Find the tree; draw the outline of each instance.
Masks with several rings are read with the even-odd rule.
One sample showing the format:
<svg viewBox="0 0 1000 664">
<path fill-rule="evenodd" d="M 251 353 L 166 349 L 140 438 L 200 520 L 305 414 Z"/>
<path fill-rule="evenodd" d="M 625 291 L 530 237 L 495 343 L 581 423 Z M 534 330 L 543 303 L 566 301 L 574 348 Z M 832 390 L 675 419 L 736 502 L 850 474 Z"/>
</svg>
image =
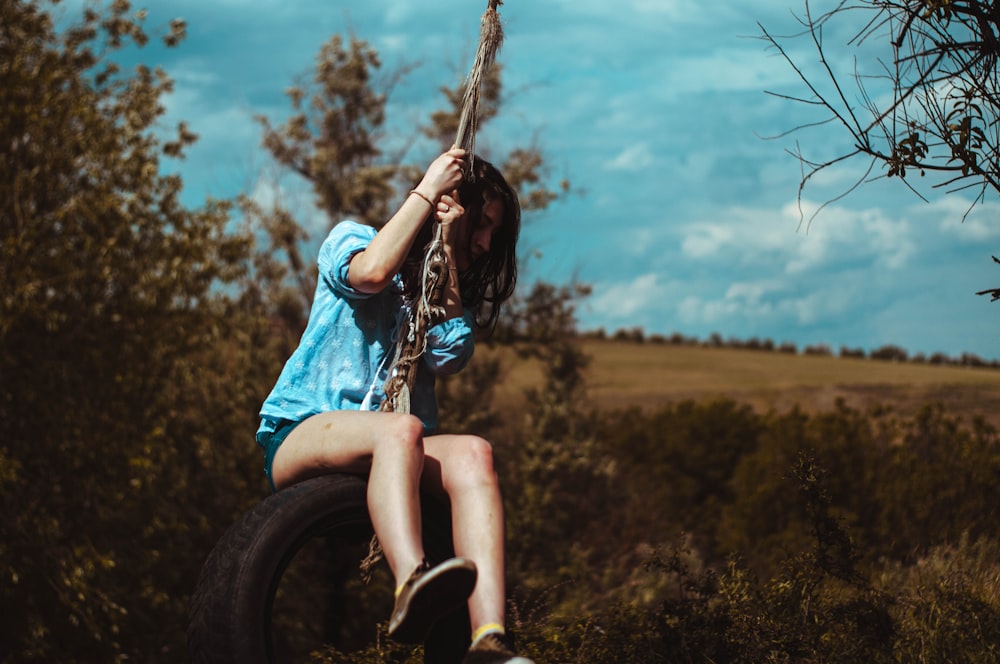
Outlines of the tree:
<svg viewBox="0 0 1000 664">
<path fill-rule="evenodd" d="M 182 179 L 162 171 L 163 157 L 179 158 L 195 137 L 183 123 L 165 136 L 160 99 L 172 86 L 165 72 L 143 66 L 123 73 L 111 58 L 122 47 L 147 43 L 143 12 L 133 13 L 127 0 L 85 9 L 77 23 L 55 29 L 50 2 L 0 1 L 0 365 L 0 598 L 5 608 L 0 627 L 0 661 L 108 661 L 182 658 L 186 592 L 221 525 L 210 515 L 235 513 L 262 484 L 262 474 L 254 475 L 253 423 L 245 414 L 262 399 L 252 379 L 259 360 L 251 352 L 261 330 L 255 304 L 238 293 L 253 246 L 247 234 L 228 232 L 230 204 L 211 200 L 197 210 L 181 204 Z M 176 45 L 184 35 L 184 22 L 174 21 L 163 40 Z"/>
<path fill-rule="evenodd" d="M 342 36 L 334 35 L 320 50 L 311 82 L 289 88 L 286 93 L 292 105 L 293 116 L 280 127 L 274 128 L 265 116 L 257 117 L 264 130 L 264 146 L 278 163 L 289 168 L 309 181 L 313 187 L 318 207 L 335 218 L 347 215 L 378 225 L 387 218 L 392 191 L 389 185 L 397 170 L 394 164 L 381 161 L 382 151 L 378 145 L 383 131 L 387 93 L 375 90 L 373 77 L 381 65 L 377 52 L 364 41 L 352 37 L 346 45 Z"/>
<path fill-rule="evenodd" d="M 880 166 L 887 177 L 897 177 L 916 193 L 916 186 L 906 177 L 914 173 L 935 175 L 933 186 L 950 192 L 971 192 L 974 198 L 969 210 L 988 196 L 1000 195 L 1000 87 L 998 83 L 998 58 L 1000 54 L 1000 11 L 992 0 L 841 0 L 830 10 L 814 15 L 810 1 L 805 0 L 804 14 L 798 18 L 805 30 L 799 36 L 809 39 L 819 56 L 822 74 L 811 78 L 782 45 L 782 40 L 761 27 L 764 39 L 790 64 L 810 93 L 805 97 L 779 96 L 823 109 L 829 115 L 818 124 L 836 123 L 852 138 L 851 150 L 820 160 L 811 159 L 798 149 L 795 155 L 803 165 L 800 195 L 807 182 L 821 171 L 856 157 L 869 157 L 867 171 L 848 191 L 860 185 Z M 891 57 L 887 60 L 855 57 L 854 70 L 848 77 L 835 71 L 824 34 L 835 22 L 849 16 L 861 26 L 847 45 L 857 51 L 887 42 Z M 850 78 L 857 89 L 858 101 L 854 100 L 843 79 Z M 998 294 L 1000 289 L 981 290 L 980 294 Z"/>
</svg>

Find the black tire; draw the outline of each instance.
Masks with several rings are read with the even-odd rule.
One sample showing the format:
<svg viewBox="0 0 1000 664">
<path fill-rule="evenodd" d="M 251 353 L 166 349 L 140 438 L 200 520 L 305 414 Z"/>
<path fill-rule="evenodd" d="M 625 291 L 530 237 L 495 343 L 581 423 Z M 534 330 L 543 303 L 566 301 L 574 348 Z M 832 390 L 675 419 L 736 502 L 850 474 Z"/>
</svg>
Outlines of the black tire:
<svg viewBox="0 0 1000 664">
<path fill-rule="evenodd" d="M 191 661 L 195 664 L 275 664 L 282 660 L 276 653 L 275 641 L 281 639 L 272 628 L 272 610 L 282 577 L 290 562 L 309 540 L 319 538 L 350 543 L 355 546 L 370 539 L 372 528 L 366 505 L 366 482 L 360 476 L 333 474 L 304 481 L 280 491 L 257 504 L 227 530 L 209 555 L 202 569 L 191 600 L 188 644 Z M 425 647 L 425 662 L 436 664 L 457 664 L 463 657 L 470 633 L 467 610 L 462 609 L 442 619 L 428 637 Z M 428 559 L 441 560 L 453 555 L 449 514 L 447 508 L 437 502 L 425 500 L 423 510 L 425 548 Z M 358 569 L 360 558 L 346 564 Z"/>
</svg>

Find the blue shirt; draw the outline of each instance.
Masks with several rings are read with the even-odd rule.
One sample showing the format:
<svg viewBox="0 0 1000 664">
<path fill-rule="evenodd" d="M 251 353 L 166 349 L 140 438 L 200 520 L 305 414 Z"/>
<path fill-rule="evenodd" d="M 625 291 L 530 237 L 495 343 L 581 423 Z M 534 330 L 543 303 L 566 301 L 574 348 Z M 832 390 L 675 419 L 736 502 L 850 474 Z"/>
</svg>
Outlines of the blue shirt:
<svg viewBox="0 0 1000 664">
<path fill-rule="evenodd" d="M 395 348 L 395 337 L 408 307 L 402 294 L 402 279 L 398 274 L 390 286 L 376 294 L 362 293 L 352 287 L 347 276 L 352 256 L 366 248 L 377 232 L 372 227 L 348 220 L 334 226 L 319 251 L 317 287 L 307 326 L 298 346 L 284 366 L 275 386 L 261 408 L 261 430 L 271 430 L 279 420 L 301 421 L 317 413 L 339 410 L 359 410 L 371 389 L 369 409 L 376 410 L 384 399 L 384 385 Z M 411 412 L 421 419 L 427 432 L 433 431 L 437 424 L 437 406 L 434 388 L 435 375 L 456 373 L 464 367 L 473 354 L 472 312 L 465 310 L 463 316 L 445 320 L 427 330 L 425 351 L 411 394 Z"/>
</svg>

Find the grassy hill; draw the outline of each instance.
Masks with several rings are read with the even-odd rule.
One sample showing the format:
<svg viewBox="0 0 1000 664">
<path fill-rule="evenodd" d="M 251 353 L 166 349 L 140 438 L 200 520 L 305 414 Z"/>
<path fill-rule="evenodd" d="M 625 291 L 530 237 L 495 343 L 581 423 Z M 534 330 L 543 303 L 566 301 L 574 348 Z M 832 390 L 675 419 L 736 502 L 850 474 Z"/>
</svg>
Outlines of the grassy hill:
<svg viewBox="0 0 1000 664">
<path fill-rule="evenodd" d="M 592 361 L 586 372 L 588 401 L 596 408 L 616 408 L 634 406 L 650 409 L 667 402 L 686 399 L 730 398 L 749 404 L 761 411 L 774 410 L 783 412 L 797 405 L 810 412 L 829 410 L 840 397 L 853 407 L 863 409 L 876 404 L 889 406 L 902 415 L 910 415 L 926 404 L 942 403 L 949 411 L 968 419 L 978 415 L 1000 428 L 1000 370 L 761 351 L 602 340 L 582 340 L 580 345 Z M 541 384 L 538 365 L 517 358 L 510 350 L 492 350 L 505 354 L 504 363 L 510 370 L 497 396 L 515 406 L 526 388 Z"/>
</svg>

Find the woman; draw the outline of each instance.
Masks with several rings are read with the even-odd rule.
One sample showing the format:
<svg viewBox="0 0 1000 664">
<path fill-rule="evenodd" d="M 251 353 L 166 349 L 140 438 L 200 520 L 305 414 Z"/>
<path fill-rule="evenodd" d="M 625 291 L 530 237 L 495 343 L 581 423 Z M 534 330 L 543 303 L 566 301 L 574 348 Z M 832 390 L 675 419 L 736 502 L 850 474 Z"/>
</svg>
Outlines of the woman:
<svg viewBox="0 0 1000 664">
<path fill-rule="evenodd" d="M 368 475 L 367 503 L 374 528 L 396 582 L 396 600 L 388 634 L 400 642 L 420 642 L 436 619 L 468 600 L 474 638 L 464 662 L 530 664 L 530 660 L 516 656 L 504 629 L 505 604 L 502 503 L 489 442 L 473 435 L 433 435 L 437 417 L 433 375 L 455 373 L 463 368 L 473 353 L 473 324 L 494 325 L 501 304 L 512 294 L 516 276 L 515 246 L 521 221 L 517 195 L 493 166 L 477 158 L 473 160 L 473 179 L 463 180 L 464 149 L 452 149 L 433 160 L 415 189 L 380 230 L 346 220 L 334 227 L 320 249 L 318 286 L 306 330 L 262 408 L 257 441 L 265 449 L 265 471 L 273 491 L 324 473 L 344 472 Z M 426 347 L 411 395 L 411 414 L 378 411 L 397 333 L 410 303 L 420 295 L 423 251 L 435 219 L 442 224 L 443 248 L 449 274 L 442 296 L 443 318 L 427 330 Z M 456 557 L 432 568 L 425 562 L 421 539 L 420 489 L 450 502 Z"/>
</svg>

